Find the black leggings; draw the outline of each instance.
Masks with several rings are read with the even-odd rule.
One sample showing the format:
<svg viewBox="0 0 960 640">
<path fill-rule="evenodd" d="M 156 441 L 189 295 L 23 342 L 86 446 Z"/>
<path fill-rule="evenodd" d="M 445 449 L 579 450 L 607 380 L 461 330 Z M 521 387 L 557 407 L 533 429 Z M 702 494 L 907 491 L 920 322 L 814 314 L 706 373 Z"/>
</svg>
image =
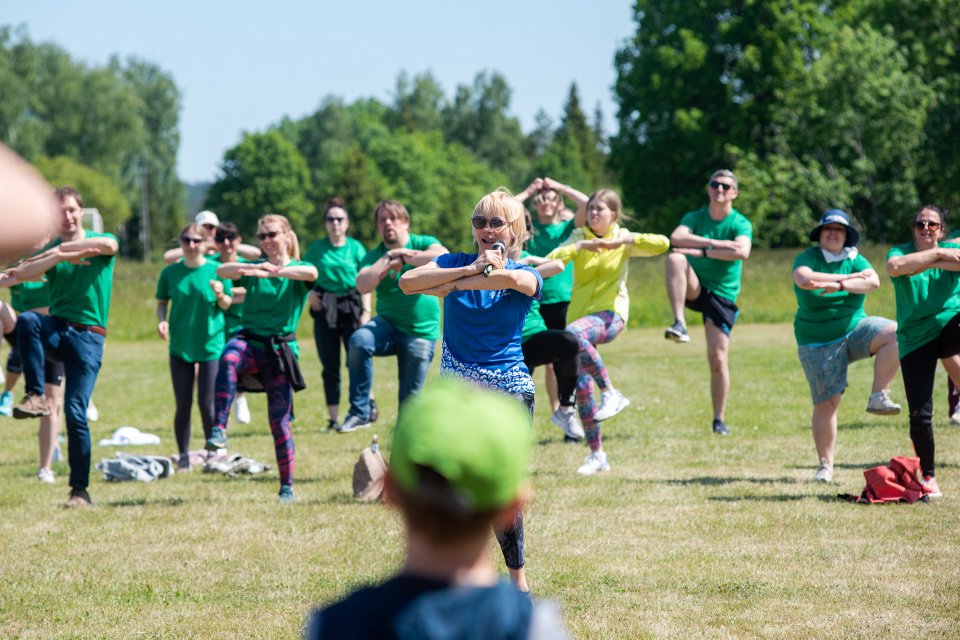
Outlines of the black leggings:
<svg viewBox="0 0 960 640">
<path fill-rule="evenodd" d="M 571 332 L 551 329 L 534 334 L 522 344 L 522 348 L 525 364 L 532 374 L 535 367 L 540 365 L 553 364 L 561 407 L 571 407 L 575 405 L 576 380 L 578 373 L 578 362 L 579 344 L 576 337 Z"/>
<path fill-rule="evenodd" d="M 934 476 L 935 470 L 935 447 L 932 423 L 933 411 L 933 388 L 938 361 L 960 353 L 960 313 L 951 319 L 938 336 L 900 359 L 901 369 L 910 415 L 910 436 L 920 463 L 921 470 L 924 475 Z"/>
<path fill-rule="evenodd" d="M 209 438 L 215 422 L 214 399 L 219 360 L 195 363 L 185 361 L 171 354 L 169 358 L 171 376 L 176 404 L 174 431 L 180 455 L 189 454 L 189 446 L 191 431 L 191 412 L 195 377 L 197 380 L 197 391 L 198 405 L 204 430 L 205 438 Z"/>
<path fill-rule="evenodd" d="M 506 566 L 510 569 L 522 569 L 525 563 L 524 544 L 524 536 L 523 513 L 517 508 L 513 522 L 509 529 L 500 529 L 494 526 L 494 532 L 501 549 Z"/>
<path fill-rule="evenodd" d="M 310 310 L 314 323 L 314 334 L 315 342 L 322 368 L 322 377 L 326 402 L 327 406 L 339 405 L 341 396 L 341 354 L 340 343 L 347 350 L 350 338 L 359 326 L 359 318 L 347 313 L 342 312 L 338 313 L 338 322 L 336 327 L 330 328 L 326 321 L 324 312 L 317 313 Z"/>
</svg>

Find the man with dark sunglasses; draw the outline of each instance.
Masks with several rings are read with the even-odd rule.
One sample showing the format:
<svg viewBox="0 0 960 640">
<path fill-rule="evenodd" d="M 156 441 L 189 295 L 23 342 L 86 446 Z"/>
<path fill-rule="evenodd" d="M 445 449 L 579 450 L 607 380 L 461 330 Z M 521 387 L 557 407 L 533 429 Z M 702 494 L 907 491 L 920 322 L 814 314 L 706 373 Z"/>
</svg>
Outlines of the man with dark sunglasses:
<svg viewBox="0 0 960 640">
<path fill-rule="evenodd" d="M 730 334 L 739 314 L 736 302 L 741 286 L 742 261 L 749 258 L 752 242 L 752 223 L 732 206 L 738 194 L 738 181 L 730 170 L 718 170 L 712 174 L 706 187 L 710 205 L 685 214 L 670 238 L 672 250 L 667 259 L 666 276 L 667 293 L 675 321 L 665 332 L 665 338 L 682 344 L 690 341 L 686 328 L 684 309 L 689 308 L 703 315 L 711 377 L 711 394 L 714 412 L 713 433 L 720 435 L 730 435 L 724 417 L 729 388 L 728 354 Z"/>
<path fill-rule="evenodd" d="M 382 200 L 375 209 L 375 220 L 382 242 L 366 254 L 356 279 L 356 288 L 362 295 L 376 290 L 376 316 L 353 333 L 349 340 L 348 357 L 350 408 L 347 417 L 337 430 L 341 434 L 370 426 L 370 392 L 373 376 L 373 357 L 378 356 L 396 356 L 398 361 L 399 404 L 421 389 L 434 354 L 436 340 L 440 337 L 440 307 L 437 297 L 419 294 L 405 295 L 398 284 L 401 273 L 411 268 L 424 265 L 438 256 L 449 252 L 434 236 L 410 234 L 410 217 L 405 207 L 395 200 Z"/>
</svg>

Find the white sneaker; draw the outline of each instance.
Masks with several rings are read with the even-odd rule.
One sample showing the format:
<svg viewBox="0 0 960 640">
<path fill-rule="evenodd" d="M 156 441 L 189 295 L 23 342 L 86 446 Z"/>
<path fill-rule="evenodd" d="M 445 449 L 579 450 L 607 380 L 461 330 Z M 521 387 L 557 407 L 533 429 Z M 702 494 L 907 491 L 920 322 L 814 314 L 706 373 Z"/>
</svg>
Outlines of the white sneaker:
<svg viewBox="0 0 960 640">
<path fill-rule="evenodd" d="M 605 421 L 615 416 L 632 403 L 632 402 L 616 389 L 612 389 L 601 394 L 601 403 L 594 416 L 594 421 Z"/>
<path fill-rule="evenodd" d="M 251 416 L 247 400 L 245 395 L 239 395 L 235 398 L 234 405 L 235 415 L 238 422 L 242 424 L 249 424 L 251 421 Z"/>
<path fill-rule="evenodd" d="M 86 414 L 88 421 L 93 422 L 98 421 L 99 417 L 99 412 L 92 399 L 92 397 L 89 402 Z"/>
<path fill-rule="evenodd" d="M 870 395 L 866 411 L 873 414 L 882 415 L 898 415 L 901 411 L 901 406 L 892 401 L 889 395 L 889 389 L 884 389 Z"/>
<path fill-rule="evenodd" d="M 48 484 L 55 484 L 55 475 L 50 469 L 40 468 L 37 474 L 37 478 L 42 482 Z"/>
<path fill-rule="evenodd" d="M 563 430 L 564 434 L 572 438 L 581 439 L 585 438 L 585 433 L 582 424 L 574 407 L 561 407 L 553 413 L 550 419 L 552 422 Z"/>
<path fill-rule="evenodd" d="M 960 426 L 960 408 L 958 411 L 953 414 L 949 419 L 950 424 L 956 426 Z"/>
<path fill-rule="evenodd" d="M 610 470 L 610 466 L 607 459 L 605 452 L 601 451 L 595 451 L 586 457 L 584 462 L 577 470 L 577 474 L 588 476 L 601 472 Z"/>
<path fill-rule="evenodd" d="M 833 472 L 833 465 L 827 462 L 827 458 L 821 458 L 819 466 L 814 477 L 814 482 L 828 483 L 832 482 Z"/>
</svg>

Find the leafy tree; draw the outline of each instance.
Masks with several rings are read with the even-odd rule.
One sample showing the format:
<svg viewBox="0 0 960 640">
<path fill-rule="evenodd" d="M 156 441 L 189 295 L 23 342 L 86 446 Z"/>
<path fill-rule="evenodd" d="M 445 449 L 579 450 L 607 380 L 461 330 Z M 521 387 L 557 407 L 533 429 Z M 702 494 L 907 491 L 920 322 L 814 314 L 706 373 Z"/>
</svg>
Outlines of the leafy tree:
<svg viewBox="0 0 960 640">
<path fill-rule="evenodd" d="M 306 163 L 295 146 L 276 130 L 263 133 L 245 134 L 239 144 L 226 152 L 221 168 L 222 175 L 211 185 L 205 205 L 220 215 L 235 222 L 243 229 L 252 230 L 260 216 L 275 213 L 286 216 L 295 230 L 306 228 L 309 217 L 314 208 L 306 195 L 311 189 L 310 176 Z"/>
<path fill-rule="evenodd" d="M 511 91 L 504 77 L 498 73 L 478 73 L 472 86 L 460 85 L 452 102 L 444 110 L 444 137 L 446 141 L 458 143 L 470 150 L 494 169 L 507 175 L 516 176 L 526 175 L 528 166 L 524 148 L 524 136 L 518 120 L 508 115 Z"/>
<path fill-rule="evenodd" d="M 442 112 L 446 105 L 445 95 L 439 84 L 430 72 L 418 74 L 411 80 L 405 72 L 401 72 L 397 79 L 393 109 L 391 120 L 395 123 L 393 127 L 399 127 L 409 131 L 429 132 L 442 130 L 443 124 Z"/>
<path fill-rule="evenodd" d="M 85 206 L 98 209 L 103 219 L 105 230 L 116 232 L 130 216 L 130 204 L 119 185 L 109 177 L 93 169 L 83 166 L 67 156 L 54 157 L 36 156 L 33 164 L 49 183 L 54 186 L 73 186 L 82 194 Z"/>
<path fill-rule="evenodd" d="M 626 202 L 643 213 L 646 226 L 665 231 L 674 228 L 681 214 L 702 202 L 702 186 L 708 173 L 731 162 L 725 145 L 752 150 L 764 158 L 772 130 L 774 110 L 784 89 L 792 85 L 815 57 L 814 39 L 820 32 L 831 28 L 828 6 L 818 0 L 777 0 L 731 3 L 726 0 L 692 0 L 683 3 L 670 0 L 636 0 L 634 11 L 637 33 L 615 56 L 619 132 L 611 144 L 612 160 L 621 182 Z"/>
<path fill-rule="evenodd" d="M 111 61 L 111 68 L 134 92 L 138 99 L 138 115 L 144 127 L 144 144 L 138 152 L 130 151 L 128 156 L 126 178 L 131 190 L 139 194 L 141 186 L 141 170 L 145 171 L 145 184 L 147 191 L 153 249 L 159 249 L 159 240 L 174 237 L 185 222 L 184 201 L 186 191 L 175 170 L 180 139 L 179 130 L 180 93 L 171 75 L 153 63 L 130 57 L 123 66 L 116 58 Z M 128 231 L 131 238 L 139 238 L 140 220 L 139 198 L 133 207 L 137 213 Z"/>
</svg>

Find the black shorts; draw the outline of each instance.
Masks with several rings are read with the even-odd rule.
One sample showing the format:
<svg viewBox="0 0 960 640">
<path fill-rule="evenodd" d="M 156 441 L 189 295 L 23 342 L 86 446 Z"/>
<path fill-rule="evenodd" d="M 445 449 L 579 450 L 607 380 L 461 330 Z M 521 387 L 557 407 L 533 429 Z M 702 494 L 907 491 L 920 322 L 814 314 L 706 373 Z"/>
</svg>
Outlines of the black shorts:
<svg viewBox="0 0 960 640">
<path fill-rule="evenodd" d="M 714 293 L 705 287 L 701 287 L 701 294 L 694 300 L 685 302 L 685 306 L 694 311 L 702 313 L 705 321 L 708 319 L 726 334 L 729 335 L 739 315 L 739 309 L 735 303 Z"/>
<path fill-rule="evenodd" d="M 544 320 L 544 322 L 548 329 L 555 330 L 564 330 L 567 325 L 566 317 L 569 305 L 568 301 L 540 305 L 540 313 Z"/>
<path fill-rule="evenodd" d="M 44 380 L 46 384 L 61 386 L 64 376 L 64 366 L 62 362 L 58 362 L 45 359 L 44 364 Z M 17 349 L 11 349 L 9 353 L 6 365 L 6 372 L 13 374 L 22 374 L 22 363 Z"/>
</svg>

